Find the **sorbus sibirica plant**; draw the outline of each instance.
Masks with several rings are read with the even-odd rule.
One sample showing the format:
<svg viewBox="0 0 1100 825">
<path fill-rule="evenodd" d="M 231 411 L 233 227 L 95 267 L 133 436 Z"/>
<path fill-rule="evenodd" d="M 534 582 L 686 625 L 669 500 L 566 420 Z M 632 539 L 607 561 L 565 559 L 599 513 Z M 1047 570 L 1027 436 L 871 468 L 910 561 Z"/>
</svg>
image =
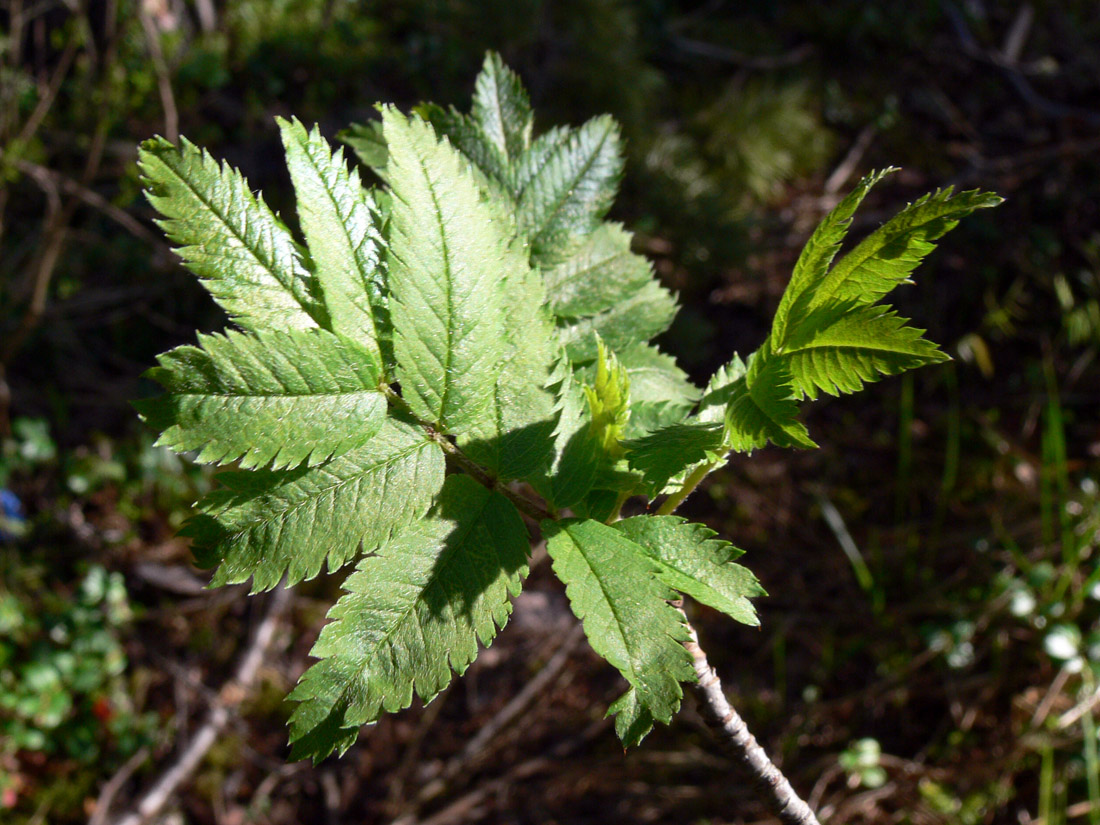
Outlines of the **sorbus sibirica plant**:
<svg viewBox="0 0 1100 825">
<path fill-rule="evenodd" d="M 825 218 L 803 250 L 764 344 L 745 359 L 736 355 L 700 390 L 650 340 L 669 326 L 677 306 L 621 225 L 605 221 L 623 169 L 618 127 L 609 116 L 535 135 L 528 97 L 517 77 L 490 53 L 479 76 L 470 114 L 426 104 L 410 115 L 382 105 L 381 121 L 349 130 L 344 139 L 385 184 L 367 188 L 339 150 L 297 121 L 279 121 L 303 238 L 298 240 L 237 173 L 188 142 L 146 141 L 140 159 L 150 199 L 178 253 L 229 315 L 234 327 L 163 354 L 151 374 L 167 392 L 137 405 L 164 445 L 202 461 L 233 465 L 185 528 L 200 564 L 215 568 L 214 585 L 248 581 L 256 592 L 350 566 L 352 570 L 312 652 L 318 658 L 289 697 L 297 706 L 289 722 L 293 756 L 318 759 L 351 746 L 363 725 L 439 693 L 503 627 L 527 572 L 533 520 L 593 649 L 623 674 L 628 690 L 611 707 L 622 742 L 636 745 L 657 722 L 668 723 L 681 704 L 682 684 L 694 681 L 692 630 L 674 601 L 684 594 L 749 625 L 758 623 L 750 599 L 764 593 L 735 546 L 671 513 L 731 451 L 816 446 L 797 415 L 802 400 L 857 391 L 866 383 L 947 357 L 883 302 L 963 215 L 1000 202 L 991 193 L 938 191 L 910 205 L 838 259 L 851 217 L 870 188 L 891 170 L 870 175 Z M 622 504 L 635 496 L 654 503 L 653 514 L 619 519 Z"/>
</svg>

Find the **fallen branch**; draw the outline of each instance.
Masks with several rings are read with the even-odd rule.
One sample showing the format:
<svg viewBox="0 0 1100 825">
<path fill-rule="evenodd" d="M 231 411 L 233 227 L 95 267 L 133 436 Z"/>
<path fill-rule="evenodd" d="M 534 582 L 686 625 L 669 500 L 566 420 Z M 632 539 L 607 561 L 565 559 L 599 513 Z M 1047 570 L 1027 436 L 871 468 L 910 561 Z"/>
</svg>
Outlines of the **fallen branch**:
<svg viewBox="0 0 1100 825">
<path fill-rule="evenodd" d="M 273 640 L 276 628 L 290 601 L 289 591 L 279 586 L 272 592 L 263 618 L 249 646 L 242 656 L 233 678 L 223 686 L 212 704 L 202 725 L 172 765 L 168 766 L 154 783 L 126 813 L 112 821 L 113 825 L 144 825 L 157 816 L 177 789 L 190 778 L 230 721 L 232 708 L 238 705 L 247 695 L 257 677 L 262 663 Z"/>
</svg>

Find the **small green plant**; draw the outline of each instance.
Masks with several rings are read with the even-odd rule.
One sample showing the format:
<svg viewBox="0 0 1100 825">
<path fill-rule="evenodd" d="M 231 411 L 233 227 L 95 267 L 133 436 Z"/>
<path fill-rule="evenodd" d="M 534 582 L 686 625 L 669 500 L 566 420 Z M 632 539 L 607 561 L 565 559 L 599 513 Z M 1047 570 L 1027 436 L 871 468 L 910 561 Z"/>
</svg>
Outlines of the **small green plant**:
<svg viewBox="0 0 1100 825">
<path fill-rule="evenodd" d="M 156 721 L 155 714 L 136 714 L 124 676 L 127 658 L 119 636 L 133 617 L 122 576 L 97 566 L 91 568 L 70 594 L 54 593 L 30 574 L 30 567 L 0 559 L 5 584 L 0 586 L 0 763 L 11 769 L 0 773 L 0 792 L 10 804 L 0 804 L 0 809 L 17 805 L 21 785 L 51 796 L 62 787 L 75 792 L 77 804 L 87 790 L 93 774 L 68 772 L 60 783 L 47 777 L 29 778 L 36 773 L 34 754 L 47 754 L 59 764 L 91 765 L 125 759 L 153 737 Z"/>
<path fill-rule="evenodd" d="M 801 400 L 857 391 L 866 383 L 947 357 L 880 300 L 902 282 L 962 216 L 1001 200 L 990 193 L 943 190 L 919 199 L 838 259 L 853 213 L 871 188 L 891 170 L 870 175 L 824 219 L 802 252 L 764 344 L 748 358 L 734 357 L 700 390 L 650 340 L 671 322 L 677 306 L 621 225 L 605 221 L 622 172 L 619 131 L 609 116 L 534 136 L 532 111 L 520 80 L 491 54 L 478 78 L 471 113 L 425 104 L 410 117 L 383 105 L 381 121 L 349 130 L 344 139 L 385 184 L 369 189 L 319 134 L 296 121 L 280 121 L 304 244 L 254 195 L 241 175 L 186 141 L 149 140 L 141 147 L 141 167 L 164 230 L 237 327 L 163 354 L 151 374 L 168 392 L 137 405 L 164 445 L 211 463 L 234 464 L 184 529 L 217 585 L 250 580 L 256 592 L 356 563 L 312 653 L 319 658 L 290 695 L 292 755 L 318 760 L 352 745 L 362 725 L 440 692 L 497 635 L 528 570 L 530 538 L 523 514 L 535 521 L 592 647 L 623 674 L 629 689 L 610 709 L 624 744 L 637 744 L 657 721 L 668 724 L 696 672 L 686 647 L 692 630 L 673 602 L 683 593 L 750 625 L 758 623 L 750 599 L 764 593 L 731 544 L 671 513 L 731 451 L 816 446 L 798 416 Z M 655 513 L 620 519 L 621 506 L 634 496 L 657 503 Z"/>
</svg>

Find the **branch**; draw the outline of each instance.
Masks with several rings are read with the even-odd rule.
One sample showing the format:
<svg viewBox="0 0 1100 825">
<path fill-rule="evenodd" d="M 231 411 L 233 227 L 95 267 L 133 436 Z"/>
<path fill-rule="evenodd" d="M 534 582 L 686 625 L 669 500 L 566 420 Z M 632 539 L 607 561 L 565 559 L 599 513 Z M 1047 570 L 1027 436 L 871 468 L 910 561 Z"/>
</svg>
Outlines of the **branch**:
<svg viewBox="0 0 1100 825">
<path fill-rule="evenodd" d="M 770 759 L 751 733 L 742 718 L 730 705 L 723 691 L 719 677 L 709 664 L 705 653 L 699 644 L 695 628 L 684 618 L 690 637 L 685 646 L 691 655 L 698 680 L 695 689 L 701 700 L 709 723 L 717 736 L 727 745 L 740 764 L 744 766 L 768 797 L 772 807 L 784 825 L 820 825 L 813 811 L 797 794 L 786 777 Z"/>
<path fill-rule="evenodd" d="M 255 681 L 280 619 L 290 603 L 290 592 L 279 586 L 272 593 L 264 616 L 249 646 L 241 658 L 234 677 L 223 686 L 211 707 L 203 724 L 173 764 L 164 770 L 156 781 L 127 813 L 113 821 L 113 825 L 144 825 L 156 817 L 179 787 L 189 779 L 230 721 L 232 707 L 240 703 Z"/>
</svg>

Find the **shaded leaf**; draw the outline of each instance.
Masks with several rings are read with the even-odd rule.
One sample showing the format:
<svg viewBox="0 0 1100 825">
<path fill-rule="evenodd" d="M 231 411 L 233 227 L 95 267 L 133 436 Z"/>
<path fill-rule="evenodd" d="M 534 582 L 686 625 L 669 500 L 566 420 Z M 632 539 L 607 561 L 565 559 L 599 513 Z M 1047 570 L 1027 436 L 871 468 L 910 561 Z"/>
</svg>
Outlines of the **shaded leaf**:
<svg viewBox="0 0 1100 825">
<path fill-rule="evenodd" d="M 449 684 L 455 673 L 462 674 L 477 655 L 479 644 L 488 646 L 511 613 L 510 597 L 517 595 L 527 571 L 528 535 L 519 513 L 505 497 L 482 487 L 465 475 L 449 476 L 437 504 L 429 516 L 385 544 L 376 554 L 363 558 L 343 586 L 347 592 L 329 612 L 329 619 L 311 653 L 322 660 L 308 669 L 289 698 L 299 703 L 290 720 L 292 758 L 312 758 L 317 763 L 334 750 L 342 752 L 353 742 L 360 727 L 410 705 L 414 693 L 427 703 Z"/>
</svg>

